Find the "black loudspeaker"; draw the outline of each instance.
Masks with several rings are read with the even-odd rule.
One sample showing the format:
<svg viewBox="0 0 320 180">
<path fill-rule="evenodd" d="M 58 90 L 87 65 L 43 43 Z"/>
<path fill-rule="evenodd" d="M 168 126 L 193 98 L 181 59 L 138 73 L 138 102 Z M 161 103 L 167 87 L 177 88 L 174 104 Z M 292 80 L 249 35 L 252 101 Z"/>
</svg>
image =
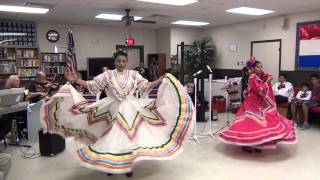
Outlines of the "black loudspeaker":
<svg viewBox="0 0 320 180">
<path fill-rule="evenodd" d="M 48 156 L 52 157 L 59 153 L 61 153 L 65 148 L 65 139 L 61 136 L 57 134 L 52 134 L 48 133 L 44 134 L 43 131 L 43 129 L 40 129 L 38 133 L 39 133 L 39 146 L 40 152 L 42 156 Z"/>
</svg>

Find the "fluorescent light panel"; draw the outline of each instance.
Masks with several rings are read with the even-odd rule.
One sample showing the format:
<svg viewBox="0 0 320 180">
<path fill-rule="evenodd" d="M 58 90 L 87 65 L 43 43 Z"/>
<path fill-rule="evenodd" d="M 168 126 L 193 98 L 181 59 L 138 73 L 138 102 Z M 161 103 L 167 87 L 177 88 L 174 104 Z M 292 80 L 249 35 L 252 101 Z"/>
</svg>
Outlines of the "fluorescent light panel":
<svg viewBox="0 0 320 180">
<path fill-rule="evenodd" d="M 254 15 L 256 16 L 268 14 L 275 12 L 275 11 L 268 10 L 262 9 L 253 8 L 247 7 L 238 7 L 240 8 L 235 8 L 227 10 L 226 11 L 226 12 L 233 13 L 241 14 L 250 15 Z"/>
<path fill-rule="evenodd" d="M 11 12 L 23 13 L 40 14 L 45 14 L 50 10 L 47 8 L 30 7 L 18 6 L 1 5 L 0 5 L 0 11 Z"/>
<path fill-rule="evenodd" d="M 186 21 L 181 20 L 173 22 L 171 24 L 181 25 L 196 26 L 203 26 L 211 24 L 207 22 L 202 22 L 190 21 Z"/>
<path fill-rule="evenodd" d="M 137 21 L 142 19 L 143 17 L 134 16 L 134 20 Z"/>
<path fill-rule="evenodd" d="M 124 15 L 114 14 L 107 14 L 104 13 L 100 14 L 94 17 L 97 18 L 101 19 L 114 20 L 119 20 L 117 21 L 123 20 L 121 19 L 125 16 Z M 135 21 L 142 19 L 143 17 L 134 16 L 134 20 L 137 20 Z"/>
<path fill-rule="evenodd" d="M 194 3 L 198 2 L 198 0 L 138 0 L 136 1 L 148 2 L 152 3 L 165 4 L 170 5 L 183 6 Z"/>
<path fill-rule="evenodd" d="M 94 17 L 101 19 L 116 20 L 121 20 L 123 16 L 124 15 L 110 14 L 100 14 Z"/>
</svg>

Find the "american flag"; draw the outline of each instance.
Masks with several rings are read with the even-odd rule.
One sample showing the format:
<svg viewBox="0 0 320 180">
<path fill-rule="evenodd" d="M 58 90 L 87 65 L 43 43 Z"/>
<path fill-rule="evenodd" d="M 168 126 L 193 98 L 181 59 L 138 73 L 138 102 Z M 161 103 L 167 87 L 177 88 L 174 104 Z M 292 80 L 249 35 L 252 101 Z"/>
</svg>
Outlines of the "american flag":
<svg viewBox="0 0 320 180">
<path fill-rule="evenodd" d="M 75 51 L 73 36 L 72 32 L 69 28 L 68 35 L 68 43 L 67 60 L 67 69 L 72 73 L 76 73 L 77 71 L 77 65 Z"/>
</svg>

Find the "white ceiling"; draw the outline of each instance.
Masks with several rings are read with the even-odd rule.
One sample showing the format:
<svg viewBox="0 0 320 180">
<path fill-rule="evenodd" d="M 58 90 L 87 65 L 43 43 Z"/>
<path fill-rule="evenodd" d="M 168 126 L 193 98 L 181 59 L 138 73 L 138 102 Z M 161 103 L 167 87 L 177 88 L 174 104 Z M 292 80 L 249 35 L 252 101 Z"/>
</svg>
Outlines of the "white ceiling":
<svg viewBox="0 0 320 180">
<path fill-rule="evenodd" d="M 175 6 L 155 4 L 135 1 L 136 0 L 0 0 L 0 4 L 21 5 L 26 1 L 28 2 L 46 4 L 50 6 L 50 11 L 44 15 L 37 15 L 8 13 L 0 12 L 0 19 L 14 19 L 38 21 L 52 23 L 104 25 L 119 26 L 124 24 L 94 19 L 94 17 L 101 12 L 116 13 L 124 13 L 123 9 L 128 8 L 132 9 L 131 15 L 144 17 L 148 20 L 157 20 L 157 25 L 141 24 L 135 24 L 134 26 L 139 27 L 158 28 L 172 26 L 170 23 L 177 20 L 183 20 L 206 21 L 210 22 L 212 26 L 248 21 L 260 18 L 283 15 L 315 10 L 320 9 L 320 0 L 201 0 L 197 3 L 185 6 Z M 241 6 L 244 6 L 272 10 L 277 12 L 275 13 L 263 16 L 255 16 L 241 15 L 226 13 L 225 10 Z M 166 18 L 150 18 L 150 16 L 155 14 L 166 15 Z"/>
</svg>

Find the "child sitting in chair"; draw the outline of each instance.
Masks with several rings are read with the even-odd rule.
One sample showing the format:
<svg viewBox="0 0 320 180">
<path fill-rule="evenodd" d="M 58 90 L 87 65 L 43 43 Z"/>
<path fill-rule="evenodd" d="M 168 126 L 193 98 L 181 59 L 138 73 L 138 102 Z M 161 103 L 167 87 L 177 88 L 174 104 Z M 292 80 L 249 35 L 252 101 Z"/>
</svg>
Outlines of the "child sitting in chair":
<svg viewBox="0 0 320 180">
<path fill-rule="evenodd" d="M 302 86 L 302 88 L 298 93 L 295 98 L 294 97 L 291 103 L 292 119 L 297 122 L 297 107 L 301 107 L 303 105 L 301 104 L 309 103 L 310 99 L 312 95 L 312 93 L 309 89 L 309 85 L 307 83 L 303 83 Z M 302 129 L 304 129 L 303 126 Z"/>
</svg>

